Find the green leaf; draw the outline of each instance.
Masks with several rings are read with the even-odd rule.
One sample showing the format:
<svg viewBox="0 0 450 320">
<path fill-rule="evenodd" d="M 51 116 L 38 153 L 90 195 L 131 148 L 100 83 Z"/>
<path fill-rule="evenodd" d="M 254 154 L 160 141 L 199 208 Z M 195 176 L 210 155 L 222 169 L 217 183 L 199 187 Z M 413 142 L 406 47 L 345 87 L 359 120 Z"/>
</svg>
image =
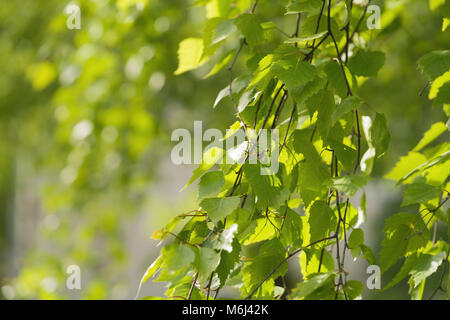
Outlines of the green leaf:
<svg viewBox="0 0 450 320">
<path fill-rule="evenodd" d="M 441 191 L 438 187 L 430 185 L 423 183 L 412 183 L 406 187 L 403 197 L 402 206 L 406 206 L 411 204 L 420 203 L 424 203 L 433 199 L 440 197 Z"/>
<path fill-rule="evenodd" d="M 313 12 L 320 9 L 322 5 L 323 1 L 319 0 L 295 0 L 297 1 L 293 1 L 287 6 L 286 10 L 286 14 L 295 14 L 303 12 Z"/>
<path fill-rule="evenodd" d="M 447 126 L 442 122 L 438 122 L 433 124 L 429 130 L 425 133 L 423 137 L 419 142 L 414 148 L 412 151 L 416 152 L 421 150 L 440 136 L 440 135 L 448 130 Z"/>
<path fill-rule="evenodd" d="M 330 272 L 335 270 L 335 264 L 334 259 L 328 251 L 324 248 L 320 250 L 320 247 L 315 248 L 311 247 L 309 248 L 304 248 L 299 256 L 299 260 L 301 269 L 301 273 L 304 280 L 309 279 L 310 276 L 314 275 L 319 272 L 319 265 L 320 267 L 320 273 L 325 273 Z"/>
<path fill-rule="evenodd" d="M 350 196 L 353 196 L 358 190 L 366 185 L 369 180 L 369 176 L 355 175 L 346 175 L 348 176 L 337 177 L 339 178 L 334 178 L 331 180 L 331 184 L 330 186 Z"/>
<path fill-rule="evenodd" d="M 395 180 L 399 180 L 410 172 L 417 167 L 427 161 L 427 158 L 423 154 L 416 152 L 410 152 L 407 156 L 401 157 L 399 161 L 397 162 L 395 166 L 389 173 L 385 175 L 386 178 Z"/>
<path fill-rule="evenodd" d="M 368 141 L 369 146 L 373 146 L 376 151 L 376 155 L 378 156 L 384 153 L 388 148 L 390 140 L 390 136 L 388 128 L 386 119 L 384 115 L 379 113 L 375 113 L 375 119 L 372 120 L 369 116 L 362 116 L 362 123 L 364 132 Z"/>
<path fill-rule="evenodd" d="M 423 230 L 424 224 L 422 219 L 419 215 L 411 213 L 397 213 L 387 219 L 384 229 L 384 237 L 382 243 L 382 249 L 380 255 L 380 263 L 381 271 L 383 272 L 390 268 L 399 258 L 409 251 L 414 251 L 418 249 L 417 243 L 423 244 L 422 239 L 418 234 L 418 232 Z M 417 234 L 416 236 L 412 237 L 413 234 Z M 424 237 L 427 235 L 424 232 Z"/>
<path fill-rule="evenodd" d="M 413 254 L 408 256 L 405 261 L 402 265 L 401 269 L 398 272 L 394 277 L 382 290 L 386 290 L 394 286 L 400 282 L 409 274 L 411 270 L 417 262 L 418 257 L 416 253 Z"/>
<path fill-rule="evenodd" d="M 225 180 L 222 171 L 212 171 L 208 172 L 201 177 L 199 184 L 199 189 L 198 198 L 199 200 L 206 197 L 216 196 L 220 191 L 225 182 Z"/>
<path fill-rule="evenodd" d="M 161 253 L 164 265 L 167 269 L 175 271 L 176 270 L 181 269 L 193 262 L 195 258 L 195 254 L 193 250 L 186 245 L 180 244 L 175 242 L 162 248 Z"/>
<path fill-rule="evenodd" d="M 213 35 L 213 37 L 211 43 L 213 45 L 220 42 L 224 40 L 229 36 L 236 31 L 236 27 L 233 23 L 232 19 L 228 20 L 226 20 L 219 23 L 215 29 Z"/>
<path fill-rule="evenodd" d="M 202 60 L 203 50 L 203 40 L 199 38 L 188 38 L 184 40 L 179 44 L 178 55 L 178 67 L 174 74 L 178 75 L 190 70 L 194 69 L 200 66 L 204 61 Z"/>
<path fill-rule="evenodd" d="M 414 283 L 414 287 L 416 287 L 429 276 L 434 273 L 441 264 L 446 255 L 444 251 L 434 255 L 424 254 L 420 255 L 414 266 L 410 272 L 412 281 Z"/>
<path fill-rule="evenodd" d="M 264 207 L 269 205 L 273 205 L 273 202 L 280 193 L 280 188 L 281 182 L 276 175 L 261 175 L 261 166 L 258 164 L 244 164 L 244 174 L 250 185 L 253 191 L 258 198 L 258 202 Z"/>
<path fill-rule="evenodd" d="M 316 94 L 312 96 L 306 102 L 309 112 L 312 118 L 316 111 L 318 112 L 317 117 L 317 127 L 320 134 L 323 139 L 326 140 L 328 136 L 331 126 L 332 115 L 335 109 L 335 103 L 333 94 L 330 90 L 323 89 Z"/>
<path fill-rule="evenodd" d="M 161 255 L 159 255 L 157 259 L 149 266 L 141 280 L 141 284 L 145 283 L 149 279 L 153 276 L 160 267 L 162 264 L 163 260 Z"/>
<path fill-rule="evenodd" d="M 208 216 L 212 222 L 216 223 L 218 222 L 230 214 L 239 206 L 240 200 L 238 196 L 233 197 L 219 198 L 207 198 L 201 201 L 200 205 L 203 209 L 207 211 Z"/>
<path fill-rule="evenodd" d="M 350 280 L 346 282 L 344 289 L 347 295 L 350 300 L 353 300 L 360 297 L 364 289 L 364 285 L 359 281 L 355 280 Z"/>
<path fill-rule="evenodd" d="M 450 158 L 450 150 L 447 150 L 441 154 L 417 166 L 402 177 L 399 179 L 398 184 L 408 180 L 409 179 L 417 173 L 426 170 L 435 167 L 439 168 L 439 164 L 443 163 L 445 170 L 445 162 L 447 162 Z"/>
<path fill-rule="evenodd" d="M 141 289 L 143 284 L 148 281 L 151 277 L 153 277 L 155 273 L 159 270 L 163 262 L 162 257 L 162 255 L 159 255 L 155 261 L 148 267 L 145 273 L 141 279 L 136 295 L 136 299 L 139 297 Z"/>
<path fill-rule="evenodd" d="M 335 140 L 335 138 L 340 138 L 333 135 L 328 135 L 328 137 L 327 141 L 331 148 L 332 149 L 334 150 L 339 162 L 344 166 L 344 170 L 350 172 L 354 169 L 354 162 L 356 158 L 357 153 L 355 149 L 338 141 Z M 330 130 L 333 131 L 333 129 Z"/>
<path fill-rule="evenodd" d="M 436 104 L 446 104 L 450 103 L 450 82 L 447 82 L 439 88 L 439 91 L 434 102 Z"/>
<path fill-rule="evenodd" d="M 333 125 L 341 118 L 350 111 L 355 110 L 362 104 L 363 100 L 360 98 L 356 96 L 349 96 L 342 100 L 342 101 L 336 108 L 333 113 L 332 118 L 332 125 Z"/>
<path fill-rule="evenodd" d="M 320 240 L 328 236 L 331 231 L 334 230 L 336 223 L 336 218 L 334 213 L 325 201 L 315 201 L 307 210 L 308 221 L 310 226 L 310 241 L 312 242 Z"/>
<path fill-rule="evenodd" d="M 265 78 L 266 80 L 270 74 L 273 64 L 274 59 L 274 55 L 270 54 L 265 56 L 258 62 L 258 66 L 251 81 L 249 85 L 249 89 L 250 88 L 261 82 L 265 82 Z"/>
<path fill-rule="evenodd" d="M 343 99 L 347 97 L 347 87 L 346 83 L 345 78 L 339 65 L 339 63 L 333 60 L 329 60 L 324 66 L 324 70 L 327 76 L 327 79 L 332 86 L 336 90 L 336 94 L 343 98 Z M 348 74 L 347 77 L 349 76 Z"/>
<path fill-rule="evenodd" d="M 167 298 L 162 297 L 148 296 L 144 297 L 139 299 L 142 300 L 164 300 Z"/>
<path fill-rule="evenodd" d="M 278 239 L 274 239 L 266 242 L 262 245 L 257 256 L 250 262 L 245 265 L 243 269 L 243 280 L 245 285 L 246 293 L 250 293 L 258 284 L 262 282 L 271 271 L 281 263 L 286 256 L 285 249 Z M 269 278 L 273 285 L 273 280 L 287 272 L 287 262 L 285 262 Z"/>
<path fill-rule="evenodd" d="M 434 51 L 427 54 L 421 57 L 418 61 L 419 68 L 430 77 L 431 81 L 435 79 L 449 70 L 450 70 L 450 50 L 445 50 L 441 51 Z"/>
<path fill-rule="evenodd" d="M 210 276 L 212 272 L 216 269 L 220 262 L 220 253 L 215 250 L 211 248 L 205 247 L 201 247 L 196 251 L 194 265 L 195 269 L 198 271 L 199 275 L 200 282 L 206 281 Z"/>
<path fill-rule="evenodd" d="M 218 94 L 213 105 L 213 108 L 215 108 L 223 98 L 228 97 L 230 94 L 230 90 L 228 85 L 227 87 L 223 88 Z"/>
<path fill-rule="evenodd" d="M 247 245 L 271 239 L 278 235 L 278 230 L 265 218 L 259 218 L 251 224 L 251 232 L 245 239 L 243 243 L 245 245 Z"/>
<path fill-rule="evenodd" d="M 230 276 L 230 272 L 234 269 L 235 265 L 239 262 L 241 247 L 238 240 L 234 237 L 232 244 L 232 252 L 224 251 L 226 250 L 221 251 L 221 256 L 219 265 L 216 269 L 217 274 L 220 280 L 220 286 L 223 287 L 226 281 Z"/>
<path fill-rule="evenodd" d="M 426 281 L 425 280 L 421 282 L 418 286 L 415 286 L 415 285 L 412 278 L 410 278 L 408 282 L 409 284 L 409 293 L 411 297 L 411 300 L 422 300 L 424 290 Z"/>
<path fill-rule="evenodd" d="M 235 23 L 237 27 L 245 38 L 247 43 L 251 46 L 258 45 L 264 41 L 264 33 L 262 28 L 255 15 L 246 13 L 241 15 L 235 19 L 234 23 Z"/>
<path fill-rule="evenodd" d="M 299 43 L 303 42 L 320 38 L 326 34 L 328 33 L 328 31 L 324 31 L 319 33 L 303 37 L 294 37 L 284 41 L 284 43 Z"/>
<path fill-rule="evenodd" d="M 364 51 L 360 50 L 355 55 L 350 58 L 348 62 L 348 66 L 350 70 L 354 75 L 370 77 L 376 77 L 379 70 L 384 64 L 385 60 L 385 56 L 383 52 L 375 51 Z"/>
<path fill-rule="evenodd" d="M 430 100 L 435 99 L 440 91 L 441 87 L 445 92 L 445 87 L 444 89 L 443 85 L 450 81 L 450 71 L 448 71 L 434 80 L 432 83 L 430 88 L 428 97 Z"/>
<path fill-rule="evenodd" d="M 284 82 L 288 90 L 292 90 L 296 87 L 307 83 L 315 79 L 317 72 L 314 66 L 304 61 L 286 60 L 277 60 L 272 69 L 275 76 L 276 76 L 283 82 Z"/>
<path fill-rule="evenodd" d="M 243 112 L 246 107 L 253 101 L 256 100 L 260 92 L 256 92 L 256 93 L 252 90 L 248 90 L 250 91 L 245 91 L 240 98 L 238 104 L 237 109 L 239 113 Z"/>
<path fill-rule="evenodd" d="M 362 229 L 357 228 L 353 230 L 348 239 L 348 244 L 350 248 L 354 248 L 358 247 L 362 244 L 364 243 L 364 233 Z"/>
<path fill-rule="evenodd" d="M 202 58 L 206 58 L 211 56 L 218 50 L 220 46 L 220 42 L 216 42 L 214 45 L 213 42 L 215 34 L 215 31 L 219 24 L 225 21 L 225 19 L 218 17 L 214 17 L 212 18 L 207 20 L 204 26 L 203 31 L 203 49 Z"/>
<path fill-rule="evenodd" d="M 360 247 L 363 254 L 362 257 L 368 261 L 370 263 L 368 264 L 375 265 L 376 263 L 376 259 L 374 254 L 373 253 L 372 249 L 363 244 L 361 244 Z"/>
<path fill-rule="evenodd" d="M 237 49 L 233 49 L 225 54 L 214 66 L 211 70 L 204 78 L 207 78 L 217 73 L 230 64 L 235 54 L 236 50 Z"/>
<path fill-rule="evenodd" d="M 191 184 L 200 177 L 207 171 L 212 167 L 213 167 L 216 162 L 223 158 L 223 149 L 222 149 L 218 147 L 213 147 L 209 149 L 203 154 L 202 162 L 193 172 L 193 174 L 186 185 L 181 189 L 183 190 Z"/>
<path fill-rule="evenodd" d="M 293 134 L 294 142 L 294 150 L 298 153 L 303 154 L 304 158 L 311 161 L 316 163 L 322 161 L 317 151 L 312 143 L 311 144 L 310 137 L 312 136 L 313 130 L 307 129 L 295 130 Z"/>
<path fill-rule="evenodd" d="M 316 291 L 324 287 L 332 287 L 335 275 L 332 271 L 328 273 L 319 273 L 311 276 L 306 280 L 302 282 L 292 291 L 291 296 L 294 298 L 304 298 L 310 295 Z"/>
<path fill-rule="evenodd" d="M 294 132 L 294 148 L 296 152 L 301 152 L 305 157 L 305 159 L 299 163 L 299 173 L 298 178 L 299 180 L 298 185 L 301 196 L 306 206 L 317 197 L 321 197 L 326 192 L 324 187 L 329 181 L 330 175 L 329 170 L 325 164 L 322 161 L 314 147 L 309 140 L 311 136 L 312 130 L 298 130 Z"/>
<path fill-rule="evenodd" d="M 295 248 L 298 248 L 302 246 L 302 240 L 301 236 L 302 226 L 302 221 L 300 215 L 298 214 L 290 208 L 285 207 L 281 209 L 282 213 L 286 209 L 286 214 L 284 218 L 284 221 L 282 225 L 281 234 L 281 240 L 285 246 L 290 245 Z"/>
</svg>

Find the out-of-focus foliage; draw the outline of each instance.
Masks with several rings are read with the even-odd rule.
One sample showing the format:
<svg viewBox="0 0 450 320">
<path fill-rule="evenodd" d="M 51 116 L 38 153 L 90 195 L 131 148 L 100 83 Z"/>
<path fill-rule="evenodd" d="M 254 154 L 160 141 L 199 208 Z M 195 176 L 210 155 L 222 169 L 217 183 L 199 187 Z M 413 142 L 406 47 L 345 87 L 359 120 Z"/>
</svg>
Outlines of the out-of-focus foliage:
<svg viewBox="0 0 450 320">
<path fill-rule="evenodd" d="M 124 0 L 81 0 L 81 30 L 67 30 L 64 10 L 70 1 L 45 0 L 1 1 L 0 7 L 0 127 L 3 137 L 0 142 L 0 285 L 13 285 L 16 298 L 65 298 L 71 296 L 64 286 L 66 277 L 65 268 L 71 264 L 81 265 L 85 285 L 79 298 L 112 298 L 125 296 L 119 289 L 122 283 L 133 292 L 133 287 L 123 275 L 128 267 L 127 253 L 124 249 L 124 225 L 136 212 L 145 211 L 144 203 L 153 196 L 148 192 L 149 183 L 159 180 L 158 164 L 170 151 L 170 130 L 180 127 L 191 128 L 193 120 L 205 120 L 218 129 L 228 127 L 234 120 L 229 102 L 222 103 L 212 110 L 214 98 L 227 84 L 226 68 L 233 57 L 237 42 L 226 42 L 220 52 L 224 62 L 216 68 L 191 51 L 185 54 L 194 55 L 194 64 L 179 66 L 177 59 L 178 45 L 183 39 L 191 38 L 190 44 L 198 45 L 204 30 L 213 30 L 212 25 L 205 26 L 205 13 L 210 16 L 221 14 L 221 3 L 228 2 L 241 8 L 250 6 L 252 1 Z M 401 155 L 407 154 L 431 125 L 445 117 L 442 109 L 432 107 L 427 98 L 428 88 L 420 95 L 428 80 L 416 67 L 416 61 L 428 52 L 450 48 L 448 21 L 448 1 L 434 0 L 390 1 L 371 1 L 382 7 L 382 29 L 375 34 L 366 33 L 372 48 L 386 52 L 386 60 L 378 75 L 377 81 L 369 79 L 360 84 L 360 93 L 374 110 L 387 116 L 392 145 L 374 167 L 374 175 L 381 175 L 389 171 Z M 36 239 L 41 239 L 30 248 L 17 273 L 6 259 L 15 253 L 10 251 L 13 228 L 12 220 L 18 200 L 25 200 L 21 195 L 28 188 L 38 194 L 45 223 L 39 224 Z M 295 27 L 295 15 L 284 16 L 283 6 L 289 1 L 262 0 L 257 12 L 265 34 L 275 41 L 283 36 L 277 29 L 292 31 Z M 216 50 L 213 42 L 237 30 L 224 23 L 219 37 L 211 35 L 209 50 Z M 235 25 L 239 32 L 246 32 L 255 23 L 246 15 Z M 261 31 L 246 35 L 253 46 L 262 40 Z M 173 72 L 180 73 L 197 65 L 202 64 L 201 69 L 175 77 Z M 236 75 L 244 67 L 238 61 Z M 206 22 L 217 26 L 221 19 Z M 207 3 L 206 9 L 193 5 Z M 210 72 L 208 79 L 200 80 Z M 214 61 L 221 58 L 216 54 Z"/>
<path fill-rule="evenodd" d="M 66 26 L 67 15 L 63 12 L 68 2 L 31 0 L 20 2 L 3 1 L 0 5 L 0 55 L 1 59 L 0 87 L 0 125 L 4 138 L 0 140 L 2 156 L 2 218 L 7 219 L 12 213 L 14 186 L 16 182 L 36 188 L 51 228 L 40 228 L 48 237 L 48 242 L 32 247 L 15 282 L 16 297 L 52 298 L 65 296 L 67 292 L 62 284 L 56 292 L 41 285 L 44 279 L 63 284 L 66 278 L 65 267 L 71 264 L 79 264 L 92 285 L 82 291 L 81 298 L 103 298 L 114 297 L 109 286 L 118 279 L 124 282 L 123 272 L 126 268 L 126 253 L 123 249 L 123 227 L 130 215 L 138 211 L 148 195 L 148 184 L 157 177 L 159 159 L 167 154 L 170 147 L 169 129 L 181 126 L 194 117 L 194 111 L 208 106 L 210 88 L 216 88 L 215 80 L 195 88 L 196 75 L 186 76 L 174 82 L 173 73 L 176 68 L 176 52 L 179 40 L 189 31 L 198 28 L 198 10 L 185 1 L 78 1 L 81 11 L 81 29 L 69 30 Z M 13 226 L 4 222 L 5 232 Z M 1 246 L 6 250 L 10 243 Z"/>
</svg>

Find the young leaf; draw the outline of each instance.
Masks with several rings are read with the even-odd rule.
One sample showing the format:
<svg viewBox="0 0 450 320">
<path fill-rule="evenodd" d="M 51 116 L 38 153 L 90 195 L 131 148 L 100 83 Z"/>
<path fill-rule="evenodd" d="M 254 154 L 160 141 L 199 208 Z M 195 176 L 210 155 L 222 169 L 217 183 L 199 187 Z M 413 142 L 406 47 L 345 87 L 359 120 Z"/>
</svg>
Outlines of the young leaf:
<svg viewBox="0 0 450 320">
<path fill-rule="evenodd" d="M 362 104 L 363 100 L 360 98 L 356 96 L 350 96 L 348 97 L 347 97 L 338 105 L 333 113 L 332 118 L 332 125 L 333 125 L 343 116 L 349 112 L 353 110 L 355 110 Z"/>
<path fill-rule="evenodd" d="M 399 161 L 397 162 L 395 166 L 389 173 L 385 175 L 386 178 L 395 180 L 399 180 L 403 177 L 409 173 L 414 169 L 428 160 L 423 154 L 416 152 L 410 152 L 407 156 L 401 157 Z"/>
<path fill-rule="evenodd" d="M 162 257 L 160 254 L 156 260 L 149 266 L 141 280 L 140 284 L 142 284 L 144 283 L 153 276 L 160 267 L 162 264 Z"/>
<path fill-rule="evenodd" d="M 350 300 L 353 300 L 361 297 L 361 295 L 364 289 L 364 285 L 359 281 L 355 280 L 348 280 L 345 285 L 345 289 L 344 289 Z"/>
<path fill-rule="evenodd" d="M 328 273 L 319 273 L 311 276 L 306 280 L 302 282 L 295 288 L 291 294 L 292 298 L 305 298 L 316 291 L 324 287 L 333 287 L 333 282 L 335 275 L 332 271 Z"/>
<path fill-rule="evenodd" d="M 224 251 L 226 250 L 221 251 L 220 263 L 216 269 L 217 274 L 220 280 L 220 286 L 223 287 L 226 281 L 230 276 L 230 272 L 234 269 L 235 265 L 239 262 L 241 247 L 238 240 L 235 237 L 232 243 L 232 252 Z"/>
<path fill-rule="evenodd" d="M 442 134 L 448 130 L 447 126 L 442 122 L 438 122 L 433 124 L 429 130 L 425 133 L 423 137 L 419 142 L 414 148 L 412 151 L 418 152 L 428 145 L 428 144 L 432 142 Z"/>
<path fill-rule="evenodd" d="M 174 74 L 178 75 L 190 70 L 194 69 L 200 66 L 205 60 L 202 60 L 203 48 L 203 40 L 199 38 L 188 38 L 184 40 L 179 44 L 178 55 L 178 60 L 179 62 L 178 67 Z"/>
<path fill-rule="evenodd" d="M 252 47 L 259 44 L 264 41 L 264 33 L 262 28 L 255 15 L 253 14 L 243 14 L 236 18 L 234 22 L 239 30 L 245 38 L 248 44 Z"/>
<path fill-rule="evenodd" d="M 435 255 L 423 254 L 419 257 L 414 266 L 410 272 L 412 281 L 415 287 L 416 287 L 429 276 L 434 273 L 442 262 L 446 255 L 446 252 L 441 252 Z"/>
<path fill-rule="evenodd" d="M 235 54 L 236 50 L 237 49 L 233 49 L 225 54 L 214 66 L 208 74 L 203 77 L 206 78 L 207 78 L 215 74 L 220 71 L 224 68 L 230 64 Z"/>
<path fill-rule="evenodd" d="M 188 265 L 193 261 L 194 261 L 195 255 L 194 251 L 186 245 L 175 242 L 171 244 L 164 247 L 161 251 L 162 259 L 165 267 L 170 270 L 177 270 L 182 268 Z"/>
<path fill-rule="evenodd" d="M 360 50 L 355 55 L 350 58 L 348 62 L 348 66 L 350 70 L 354 75 L 370 77 L 376 77 L 379 70 L 384 64 L 385 60 L 385 56 L 383 52 L 375 51 L 366 51 Z"/>
<path fill-rule="evenodd" d="M 425 203 L 428 201 L 439 197 L 442 191 L 437 187 L 423 183 L 412 183 L 406 187 L 403 197 L 402 206 L 406 206 L 411 204 L 420 203 Z"/>
<path fill-rule="evenodd" d="M 410 272 L 411 270 L 417 262 L 418 257 L 416 253 L 413 254 L 408 256 L 402 265 L 401 269 L 399 271 L 394 277 L 382 290 L 386 290 L 394 286 L 404 279 Z"/>
<path fill-rule="evenodd" d="M 213 223 L 217 223 L 218 222 L 230 214 L 239 206 L 240 200 L 238 196 L 233 197 L 219 198 L 206 198 L 199 204 L 203 209 L 207 211 L 207 214 Z"/>
<path fill-rule="evenodd" d="M 191 184 L 200 177 L 207 171 L 212 167 L 213 167 L 216 162 L 223 157 L 223 149 L 217 147 L 213 147 L 209 149 L 203 154 L 202 162 L 193 172 L 193 174 L 188 182 L 182 189 L 183 190 Z"/>
<path fill-rule="evenodd" d="M 319 33 L 303 37 L 294 37 L 284 41 L 284 43 L 299 43 L 303 42 L 320 38 L 324 36 L 329 31 L 324 31 Z"/>
<path fill-rule="evenodd" d="M 267 276 L 285 257 L 285 249 L 278 239 L 274 239 L 264 243 L 261 247 L 257 256 L 250 262 L 245 265 L 243 269 L 243 279 L 245 286 L 245 291 L 249 293 L 259 285 Z M 285 274 L 287 270 L 287 263 L 285 262 L 271 275 L 270 279 L 275 279 L 281 275 Z"/>
<path fill-rule="evenodd" d="M 344 176 L 332 179 L 331 182 L 330 186 L 331 186 L 341 192 L 346 194 L 350 196 L 353 196 L 358 190 L 366 185 L 369 179 L 369 177 L 368 176 L 356 175 L 347 175 L 349 176 Z"/>
<path fill-rule="evenodd" d="M 195 256 L 194 267 L 198 271 L 199 275 L 200 282 L 206 281 L 210 276 L 212 272 L 216 269 L 220 262 L 220 254 L 215 250 L 211 248 L 206 247 L 202 247 L 197 249 Z"/>
<path fill-rule="evenodd" d="M 441 51 L 435 51 L 428 53 L 420 58 L 418 61 L 419 68 L 430 77 L 431 81 L 435 79 L 449 70 L 450 70 L 450 50 L 445 50 Z"/>
<path fill-rule="evenodd" d="M 233 20 L 229 19 L 231 20 L 227 20 L 220 22 L 214 30 L 213 37 L 211 43 L 213 45 L 220 42 L 224 40 L 229 36 L 236 31 L 236 27 L 233 23 Z"/>
<path fill-rule="evenodd" d="M 286 14 L 295 14 L 303 12 L 313 12 L 320 9 L 322 5 L 323 1 L 319 0 L 298 0 L 296 1 L 291 1 L 291 3 L 287 6 L 286 10 Z"/>
<path fill-rule="evenodd" d="M 381 271 L 383 272 L 390 268 L 396 261 L 408 251 L 413 251 L 413 249 L 417 249 L 415 240 L 418 238 L 411 236 L 423 230 L 424 224 L 422 219 L 419 215 L 410 213 L 397 213 L 387 219 L 384 229 L 384 238 L 382 242 L 382 249 L 380 255 L 380 263 Z"/>
<path fill-rule="evenodd" d="M 288 90 L 292 90 L 296 87 L 303 85 L 315 79 L 317 72 L 314 66 L 304 61 L 286 60 L 278 60 L 273 67 L 273 72 L 280 80 L 284 82 Z"/>
<path fill-rule="evenodd" d="M 250 185 L 253 191 L 258 198 L 258 202 L 264 207 L 265 207 L 273 203 L 274 199 L 280 194 L 280 189 L 279 187 L 281 183 L 277 176 L 265 175 L 261 175 L 261 165 L 245 164 L 244 167 L 244 174 Z"/>
<path fill-rule="evenodd" d="M 363 229 L 355 228 L 351 233 L 348 239 L 348 244 L 350 248 L 354 248 L 358 247 L 362 244 L 364 243 L 364 232 L 361 230 Z"/>
<path fill-rule="evenodd" d="M 201 177 L 199 184 L 199 189 L 198 198 L 199 200 L 206 197 L 216 196 L 220 191 L 225 182 L 223 174 L 221 171 L 212 171 L 208 172 Z"/>
<path fill-rule="evenodd" d="M 322 201 L 316 201 L 308 208 L 308 212 L 307 214 L 310 227 L 310 241 L 312 242 L 317 241 L 326 237 L 329 236 L 330 231 L 334 230 L 336 223 L 336 218 L 333 212 L 326 202 Z"/>
</svg>

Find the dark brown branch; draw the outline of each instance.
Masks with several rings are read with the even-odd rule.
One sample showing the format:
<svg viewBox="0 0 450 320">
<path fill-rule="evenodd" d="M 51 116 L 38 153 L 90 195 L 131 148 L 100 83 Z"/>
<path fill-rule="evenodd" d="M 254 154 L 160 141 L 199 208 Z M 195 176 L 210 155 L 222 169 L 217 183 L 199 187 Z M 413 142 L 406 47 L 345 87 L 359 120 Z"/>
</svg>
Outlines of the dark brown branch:
<svg viewBox="0 0 450 320">
<path fill-rule="evenodd" d="M 214 272 L 212 272 L 207 286 L 207 295 L 206 300 L 209 300 L 211 287 L 212 282 L 213 278 Z"/>
<path fill-rule="evenodd" d="M 285 135 L 284 137 L 282 146 L 280 148 L 280 154 L 283 148 L 286 144 L 286 142 L 290 127 L 295 113 L 297 109 L 296 107 L 296 103 L 294 103 L 288 124 Z"/>
<path fill-rule="evenodd" d="M 285 90 L 284 93 L 280 101 L 277 109 L 275 113 L 271 128 L 272 129 L 274 129 L 278 120 L 279 116 L 284 105 L 287 100 L 288 94 L 287 90 L 286 92 Z"/>
<path fill-rule="evenodd" d="M 192 295 L 193 290 L 195 286 L 196 282 L 198 278 L 199 273 L 197 272 L 195 275 L 193 280 L 188 294 L 186 298 L 186 300 L 190 300 Z"/>
</svg>

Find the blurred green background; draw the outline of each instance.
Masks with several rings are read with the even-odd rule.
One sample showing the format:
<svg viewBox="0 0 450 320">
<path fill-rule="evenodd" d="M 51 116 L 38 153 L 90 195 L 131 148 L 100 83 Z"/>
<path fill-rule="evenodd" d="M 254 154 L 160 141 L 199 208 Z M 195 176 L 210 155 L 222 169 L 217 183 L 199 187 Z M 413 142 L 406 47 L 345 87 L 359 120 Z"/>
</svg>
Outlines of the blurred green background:
<svg viewBox="0 0 450 320">
<path fill-rule="evenodd" d="M 203 81 L 211 65 L 206 65 L 196 71 L 176 76 L 178 43 L 185 38 L 200 36 L 206 19 L 204 10 L 188 0 L 86 0 L 77 2 L 81 9 L 81 29 L 68 30 L 64 8 L 71 2 L 56 0 L 0 1 L 0 4 L 0 175 L 0 297 L 8 299 L 133 299 L 141 277 L 160 249 L 148 237 L 173 216 L 196 207 L 195 186 L 179 192 L 190 176 L 193 166 L 176 166 L 170 161 L 171 131 L 177 128 L 193 129 L 193 120 L 202 120 L 204 128 L 227 129 L 235 120 L 229 100 L 213 110 L 212 106 L 218 92 L 227 85 L 228 77 L 225 71 Z M 413 147 L 432 123 L 446 118 L 442 109 L 433 107 L 426 94 L 418 95 L 428 81 L 417 69 L 416 60 L 429 51 L 450 49 L 450 31 L 441 32 L 442 20 L 438 12 L 430 11 L 428 0 L 407 0 L 406 9 L 397 10 L 405 1 L 371 1 L 380 5 L 383 14 L 390 13 L 390 18 L 373 45 L 386 53 L 386 63 L 376 80 L 369 80 L 362 86 L 361 95 L 373 109 L 386 115 L 391 133 L 391 147 L 375 168 L 377 178 L 368 187 L 368 219 L 365 229 L 375 252 L 379 252 L 384 219 L 398 210 L 401 192 L 382 178 L 400 157 Z M 290 33 L 295 23 L 284 17 L 277 0 L 262 0 L 257 13 L 262 20 L 277 17 L 278 26 Z M 66 267 L 74 264 L 81 267 L 82 290 L 67 290 L 66 285 Z M 400 286 L 380 294 L 366 291 L 366 298 L 407 298 L 407 288 Z M 141 295 L 162 295 L 163 285 L 146 283 Z M 365 279 L 365 264 L 354 266 L 356 276 Z"/>
</svg>

